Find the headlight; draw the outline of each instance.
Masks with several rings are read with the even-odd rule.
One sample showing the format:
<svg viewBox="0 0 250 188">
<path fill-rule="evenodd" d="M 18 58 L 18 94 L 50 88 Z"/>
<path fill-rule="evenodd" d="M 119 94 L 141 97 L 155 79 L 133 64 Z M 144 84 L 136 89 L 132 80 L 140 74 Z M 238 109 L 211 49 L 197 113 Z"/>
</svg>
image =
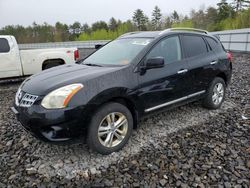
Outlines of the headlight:
<svg viewBox="0 0 250 188">
<path fill-rule="evenodd" d="M 55 90 L 51 92 L 47 95 L 46 95 L 42 101 L 41 105 L 45 108 L 48 109 L 56 109 L 65 108 L 68 104 L 71 99 L 80 89 L 84 87 L 82 84 L 70 84 L 72 85 L 68 85 Z"/>
</svg>

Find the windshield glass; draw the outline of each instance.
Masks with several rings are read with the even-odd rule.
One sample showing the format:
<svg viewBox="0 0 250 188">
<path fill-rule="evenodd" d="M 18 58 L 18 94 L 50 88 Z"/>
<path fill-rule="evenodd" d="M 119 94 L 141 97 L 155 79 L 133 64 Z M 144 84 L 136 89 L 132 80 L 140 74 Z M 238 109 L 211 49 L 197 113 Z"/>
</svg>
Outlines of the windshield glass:
<svg viewBox="0 0 250 188">
<path fill-rule="evenodd" d="M 91 55 L 83 61 L 83 64 L 89 64 L 114 65 L 126 65 L 130 63 L 138 54 L 143 48 L 149 44 L 152 39 L 148 38 L 129 38 L 127 39 L 118 39 L 111 42 L 103 47 L 93 54 Z"/>
</svg>

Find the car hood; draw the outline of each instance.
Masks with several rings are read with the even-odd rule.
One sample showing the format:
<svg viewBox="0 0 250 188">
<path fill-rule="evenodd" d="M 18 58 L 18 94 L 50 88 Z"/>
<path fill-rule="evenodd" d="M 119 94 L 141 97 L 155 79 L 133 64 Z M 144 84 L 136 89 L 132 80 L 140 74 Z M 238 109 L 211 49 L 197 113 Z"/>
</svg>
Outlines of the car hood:
<svg viewBox="0 0 250 188">
<path fill-rule="evenodd" d="M 123 67 L 102 67 L 88 66 L 79 64 L 75 64 L 73 65 L 64 65 L 52 68 L 41 72 L 30 77 L 23 82 L 21 86 L 21 90 L 30 94 L 42 96 L 47 94 L 51 91 L 60 87 L 62 87 L 66 85 L 77 83 L 83 83 L 89 80 L 105 74 L 111 73 L 121 69 Z"/>
</svg>

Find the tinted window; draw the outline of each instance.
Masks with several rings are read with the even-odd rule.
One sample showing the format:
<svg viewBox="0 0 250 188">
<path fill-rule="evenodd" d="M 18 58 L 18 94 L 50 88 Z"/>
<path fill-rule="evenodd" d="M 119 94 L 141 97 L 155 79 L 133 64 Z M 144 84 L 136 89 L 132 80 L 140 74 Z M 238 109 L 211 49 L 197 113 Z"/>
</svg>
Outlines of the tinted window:
<svg viewBox="0 0 250 188">
<path fill-rule="evenodd" d="M 166 64 L 181 60 L 181 49 L 180 44 L 179 37 L 175 36 L 176 37 L 172 37 L 165 39 L 164 39 L 157 44 L 148 55 L 147 58 L 147 59 L 157 57 L 163 57 L 165 61 Z"/>
<path fill-rule="evenodd" d="M 0 53 L 6 53 L 10 51 L 10 47 L 7 40 L 3 38 L 0 38 Z"/>
<path fill-rule="evenodd" d="M 206 39 L 212 51 L 213 49 L 213 51 L 219 49 L 220 45 L 219 42 L 218 42 L 213 39 L 209 37 L 206 37 Z"/>
<path fill-rule="evenodd" d="M 192 57 L 197 56 L 202 54 L 207 53 L 207 47 L 205 42 L 202 37 L 198 36 L 189 36 L 185 35 L 187 36 L 183 36 L 183 43 L 187 58 L 188 57 Z"/>
</svg>

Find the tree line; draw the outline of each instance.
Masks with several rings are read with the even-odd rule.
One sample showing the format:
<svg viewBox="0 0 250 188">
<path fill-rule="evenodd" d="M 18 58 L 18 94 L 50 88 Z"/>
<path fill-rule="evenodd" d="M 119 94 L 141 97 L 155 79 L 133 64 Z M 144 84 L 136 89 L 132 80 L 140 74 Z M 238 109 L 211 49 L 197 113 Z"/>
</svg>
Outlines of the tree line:
<svg viewBox="0 0 250 188">
<path fill-rule="evenodd" d="M 10 25 L 0 29 L 0 35 L 14 35 L 19 43 L 57 42 L 80 40 L 106 40 L 114 39 L 127 32 L 140 31 L 149 31 L 161 30 L 173 27 L 191 27 L 208 30 L 209 31 L 217 31 L 221 30 L 245 28 L 250 27 L 250 0 L 220 0 L 216 7 L 207 7 L 209 8 L 202 7 L 198 10 L 191 10 L 190 15 L 183 15 L 175 11 L 168 15 L 164 15 L 159 7 L 155 6 L 150 17 L 148 16 L 140 9 L 135 10 L 131 19 L 123 22 L 114 18 L 111 18 L 108 23 L 104 21 L 98 21 L 89 26 L 87 23 L 81 24 L 80 22 L 76 22 L 71 25 L 58 22 L 53 26 L 46 23 L 40 25 L 34 22 L 31 26 L 25 27 L 18 25 L 14 26 Z"/>
</svg>

